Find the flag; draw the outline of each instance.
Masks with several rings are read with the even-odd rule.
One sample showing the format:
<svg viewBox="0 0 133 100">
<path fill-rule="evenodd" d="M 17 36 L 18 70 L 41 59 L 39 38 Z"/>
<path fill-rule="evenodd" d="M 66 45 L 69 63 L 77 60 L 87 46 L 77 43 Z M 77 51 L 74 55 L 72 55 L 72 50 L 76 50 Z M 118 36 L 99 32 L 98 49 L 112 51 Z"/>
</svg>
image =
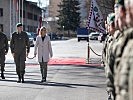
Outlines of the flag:
<svg viewBox="0 0 133 100">
<path fill-rule="evenodd" d="M 88 27 L 87 25 L 88 29 L 95 31 L 102 32 L 100 33 L 105 33 L 104 22 L 102 14 L 98 6 L 96 1 L 95 0 L 91 0 L 91 5 L 88 19 Z"/>
</svg>

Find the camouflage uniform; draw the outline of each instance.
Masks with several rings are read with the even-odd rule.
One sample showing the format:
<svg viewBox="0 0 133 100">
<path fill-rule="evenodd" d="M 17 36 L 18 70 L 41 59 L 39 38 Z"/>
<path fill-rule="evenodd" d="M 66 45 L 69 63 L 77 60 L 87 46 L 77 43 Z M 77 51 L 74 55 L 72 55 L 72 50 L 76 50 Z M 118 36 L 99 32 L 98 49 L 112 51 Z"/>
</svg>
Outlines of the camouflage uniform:
<svg viewBox="0 0 133 100">
<path fill-rule="evenodd" d="M 133 39 L 133 28 L 129 28 L 125 30 L 119 46 L 117 49 L 116 53 L 117 57 L 115 58 L 117 58 L 115 62 L 115 66 L 117 66 L 117 70 L 115 70 L 115 88 L 117 89 L 117 93 L 116 100 L 129 100 L 128 97 L 128 79 L 129 69 L 127 65 L 125 64 L 127 64 L 125 58 L 127 56 L 127 52 L 129 52 L 124 48 L 127 47 L 127 43 L 132 39 Z"/>
<path fill-rule="evenodd" d="M 109 49 L 108 63 L 108 65 L 110 70 L 112 74 L 112 88 L 114 90 L 112 90 L 114 98 L 113 96 L 114 100 L 115 98 L 115 94 L 114 81 L 114 70 L 115 56 L 115 49 L 117 48 L 113 48 L 116 46 L 117 42 L 121 36 L 121 32 L 118 30 L 116 31 L 115 32 L 113 36 L 113 39 Z"/>
<path fill-rule="evenodd" d="M 107 79 L 106 81 L 107 87 L 107 91 L 109 94 L 109 96 L 112 95 L 114 94 L 112 94 L 113 90 L 113 79 L 111 70 L 108 64 L 109 59 L 110 51 L 109 51 L 112 43 L 113 37 L 110 35 L 108 35 L 106 39 L 105 44 L 103 51 L 103 58 L 105 70 L 105 74 Z M 111 97 L 112 97 L 113 96 L 111 96 Z"/>
<path fill-rule="evenodd" d="M 105 40 L 104 47 L 103 45 L 102 58 L 102 62 L 105 68 L 106 62 L 106 50 L 107 52 L 106 48 L 107 50 L 107 45 L 109 37 L 109 36 L 108 34 Z"/>
<path fill-rule="evenodd" d="M 127 56 L 127 53 L 128 52 L 131 52 L 129 53 L 128 54 L 127 58 L 126 56 L 127 59 L 127 65 L 129 69 L 129 73 L 128 76 L 129 74 L 128 79 L 128 92 L 129 100 L 133 100 L 133 40 L 130 40 L 127 45 L 127 49 L 125 47 L 125 52 Z M 126 53 L 126 49 L 127 51 Z M 124 56 L 124 55 L 123 54 L 123 56 Z M 126 67 L 126 66 L 125 65 L 125 67 Z"/>
</svg>

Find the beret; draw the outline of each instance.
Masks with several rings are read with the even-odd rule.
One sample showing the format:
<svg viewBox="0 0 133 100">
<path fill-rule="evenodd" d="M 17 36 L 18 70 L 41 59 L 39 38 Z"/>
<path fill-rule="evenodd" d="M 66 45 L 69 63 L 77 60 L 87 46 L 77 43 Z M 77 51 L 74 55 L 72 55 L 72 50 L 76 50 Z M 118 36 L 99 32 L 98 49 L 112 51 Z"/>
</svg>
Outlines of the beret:
<svg viewBox="0 0 133 100">
<path fill-rule="evenodd" d="M 110 24 L 114 22 L 115 20 L 115 13 L 112 13 L 108 15 L 108 24 Z"/>
<path fill-rule="evenodd" d="M 17 23 L 16 26 L 17 27 L 23 26 L 22 23 Z"/>
<path fill-rule="evenodd" d="M 116 0 L 115 2 L 120 5 L 124 6 L 124 0 Z"/>
</svg>

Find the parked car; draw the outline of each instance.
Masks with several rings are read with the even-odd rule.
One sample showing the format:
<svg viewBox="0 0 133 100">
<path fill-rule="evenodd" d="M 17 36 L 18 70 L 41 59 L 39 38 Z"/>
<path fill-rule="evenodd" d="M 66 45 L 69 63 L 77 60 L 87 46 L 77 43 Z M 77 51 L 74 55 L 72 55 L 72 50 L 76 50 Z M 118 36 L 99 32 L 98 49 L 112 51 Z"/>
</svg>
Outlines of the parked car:
<svg viewBox="0 0 133 100">
<path fill-rule="evenodd" d="M 61 34 L 56 35 L 58 36 L 58 39 L 62 40 L 63 36 L 63 34 L 59 33 Z"/>
<path fill-rule="evenodd" d="M 105 41 L 107 34 L 101 33 L 100 34 L 98 37 L 98 39 L 100 42 Z"/>
<path fill-rule="evenodd" d="M 98 40 L 98 36 L 101 34 L 98 32 L 91 32 L 89 35 L 89 39 L 92 40 Z"/>
<path fill-rule="evenodd" d="M 28 32 L 33 36 L 34 40 L 35 42 L 36 40 L 36 38 L 38 34 L 33 32 Z"/>
<path fill-rule="evenodd" d="M 58 38 L 57 34 L 55 33 L 48 33 L 48 35 L 49 35 L 51 40 L 57 40 Z"/>
<path fill-rule="evenodd" d="M 26 32 L 28 36 L 31 48 L 32 47 L 34 46 L 34 39 L 32 35 L 30 34 L 32 33 Z"/>
</svg>

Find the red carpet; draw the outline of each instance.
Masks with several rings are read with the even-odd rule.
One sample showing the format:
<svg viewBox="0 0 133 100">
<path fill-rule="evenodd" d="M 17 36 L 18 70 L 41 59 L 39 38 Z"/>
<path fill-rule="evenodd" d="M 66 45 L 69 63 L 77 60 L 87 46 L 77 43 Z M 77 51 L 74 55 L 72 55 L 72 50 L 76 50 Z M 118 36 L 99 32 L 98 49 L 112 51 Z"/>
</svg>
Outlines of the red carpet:
<svg viewBox="0 0 133 100">
<path fill-rule="evenodd" d="M 87 62 L 85 58 L 54 58 L 50 59 L 50 60 L 48 64 L 49 65 L 70 65 L 83 66 L 91 66 L 98 67 L 102 65 L 97 61 L 95 60 L 89 62 L 89 65 Z M 31 67 L 33 66 L 37 66 L 40 64 L 36 63 L 26 63 L 26 65 Z"/>
<path fill-rule="evenodd" d="M 101 66 L 101 64 L 97 64 L 93 63 L 88 64 L 86 63 L 86 59 L 84 58 L 52 58 L 49 62 L 48 64 L 51 65 L 82 65 L 95 66 Z"/>
</svg>

